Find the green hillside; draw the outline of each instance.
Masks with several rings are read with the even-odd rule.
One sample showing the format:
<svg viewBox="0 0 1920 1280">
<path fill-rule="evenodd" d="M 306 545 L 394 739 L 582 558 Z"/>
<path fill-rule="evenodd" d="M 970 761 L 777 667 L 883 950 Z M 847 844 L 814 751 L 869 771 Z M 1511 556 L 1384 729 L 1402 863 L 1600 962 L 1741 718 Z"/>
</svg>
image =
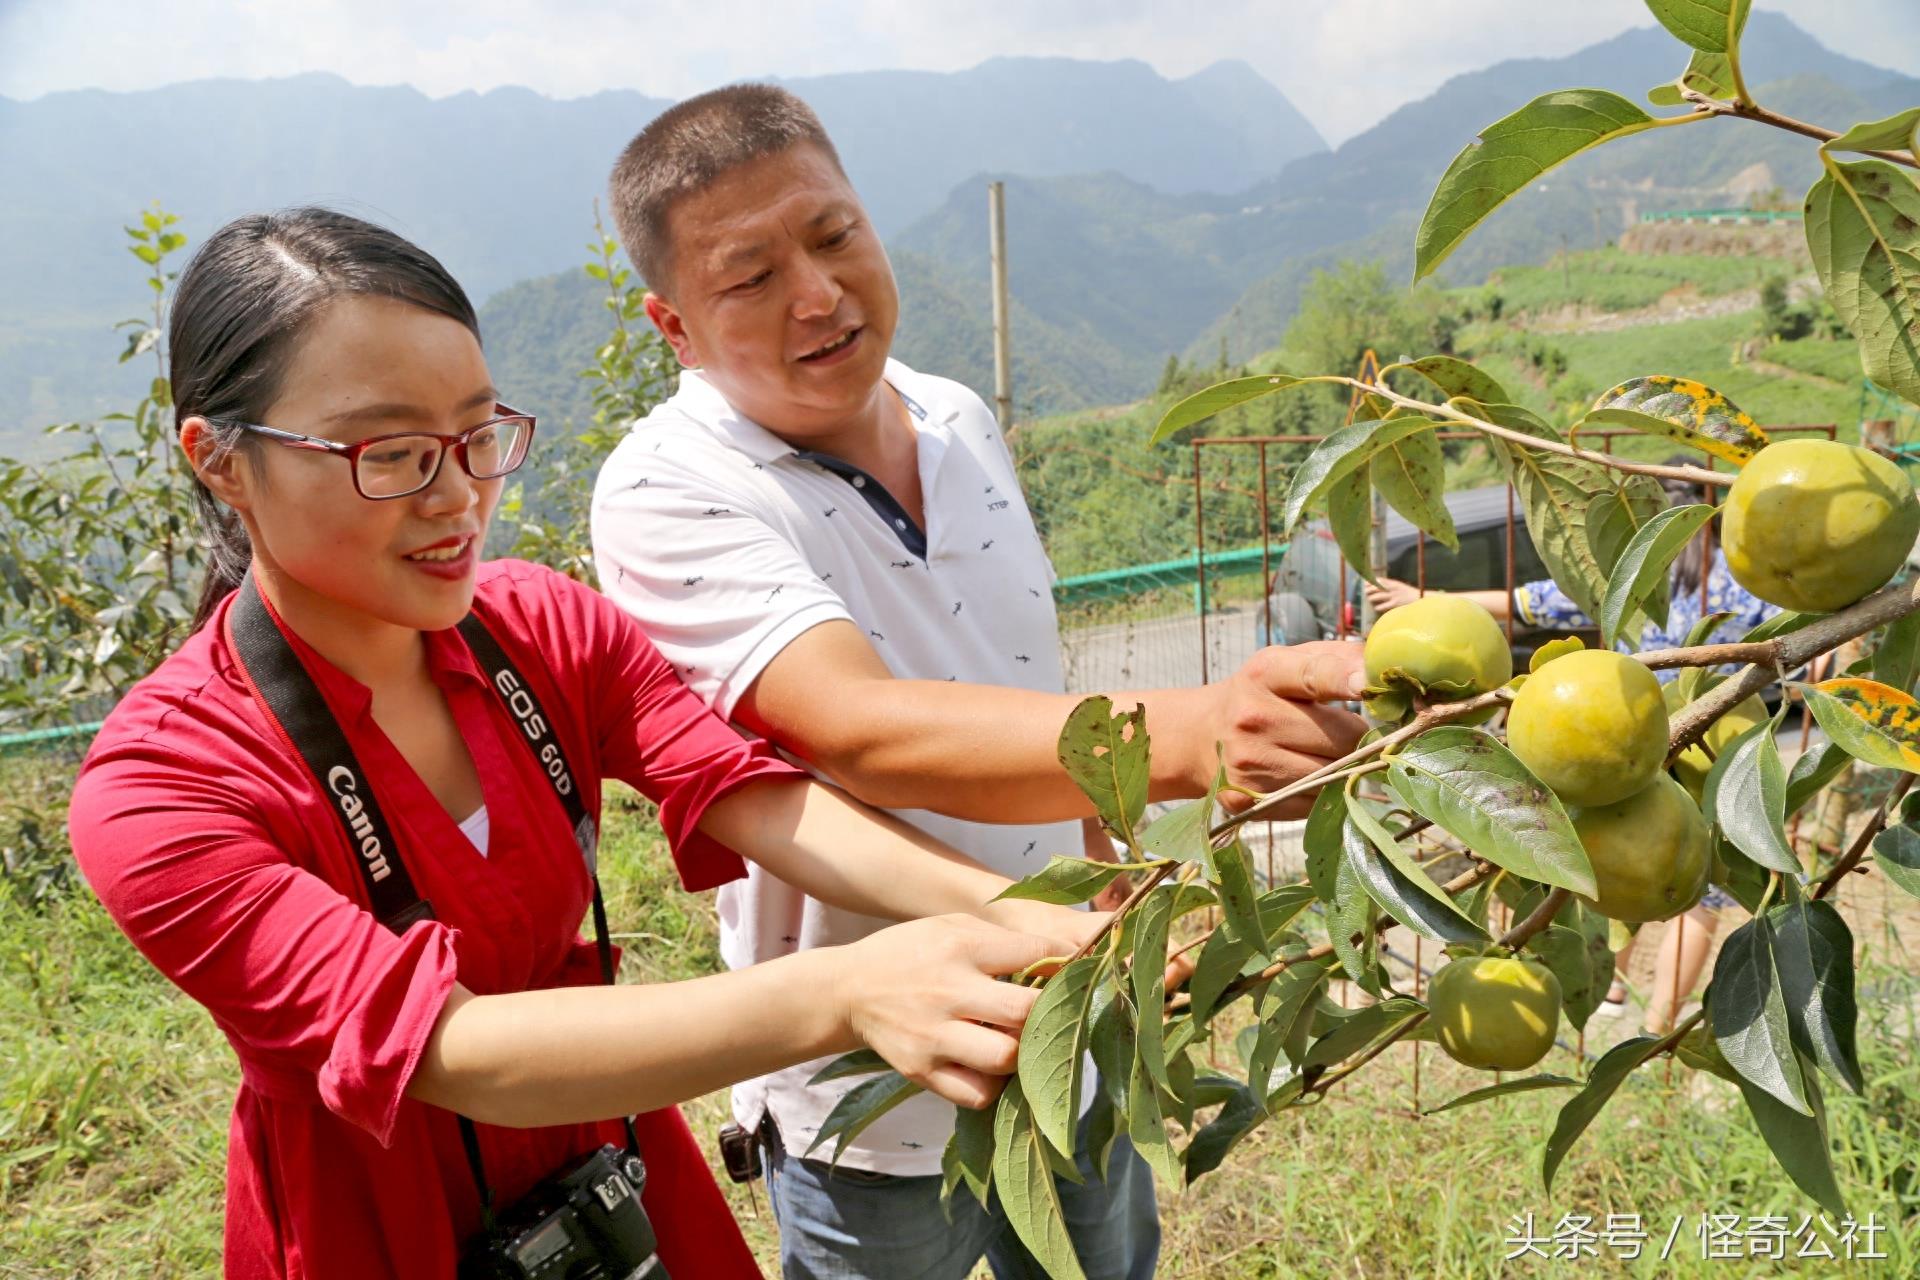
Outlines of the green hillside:
<svg viewBox="0 0 1920 1280">
<path fill-rule="evenodd" d="M 1278 345 L 1233 368 L 1181 368 L 1160 393 L 1132 405 L 1044 417 L 1021 428 L 1016 444 L 1023 480 L 1059 573 L 1071 575 L 1192 555 L 1194 543 L 1193 449 L 1179 447 L 1194 432 L 1218 436 L 1327 433 L 1343 421 L 1346 397 L 1334 388 L 1309 388 L 1240 406 L 1155 449 L 1145 443 L 1171 401 L 1215 380 L 1245 372 L 1349 372 L 1369 345 L 1386 361 L 1450 347 L 1500 380 L 1520 403 L 1563 425 L 1575 419 L 1602 391 L 1635 376 L 1657 372 L 1692 377 L 1718 388 L 1764 425 L 1835 424 L 1842 439 L 1857 438 L 1860 375 L 1857 348 L 1850 338 L 1768 339 L 1756 294 L 1768 278 L 1792 278 L 1800 266 L 1746 255 L 1645 255 L 1610 247 L 1572 254 L 1539 266 L 1504 267 L 1473 288 L 1405 290 L 1376 264 L 1349 263 L 1302 275 L 1302 311 Z M 1212 550 L 1258 543 L 1257 473 L 1250 449 L 1204 449 L 1207 545 Z M 1449 444 L 1452 484 L 1466 486 L 1494 480 L 1493 463 L 1483 450 Z M 1269 496 L 1277 503 L 1305 445 L 1269 448 Z M 1674 451 L 1664 439 L 1626 436 L 1611 446 L 1629 456 L 1660 458 Z"/>
</svg>

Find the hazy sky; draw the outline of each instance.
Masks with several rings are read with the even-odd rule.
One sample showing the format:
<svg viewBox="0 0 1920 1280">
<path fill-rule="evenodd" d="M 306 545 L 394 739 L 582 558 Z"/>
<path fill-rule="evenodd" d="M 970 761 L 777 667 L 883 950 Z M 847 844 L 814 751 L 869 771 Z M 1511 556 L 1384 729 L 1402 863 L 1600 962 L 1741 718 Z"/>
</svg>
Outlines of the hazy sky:
<svg viewBox="0 0 1920 1280">
<path fill-rule="evenodd" d="M 888 68 L 954 70 L 1008 54 L 1143 59 L 1170 76 L 1185 75 L 1223 57 L 1241 57 L 1267 76 L 1336 144 L 1455 75 L 1509 57 L 1562 55 L 1651 19 L 1640 0 L 1200 0 L 656 0 L 168 0 L 0 0 L 0 95 L 21 99 L 69 88 L 135 89 L 206 77 L 263 78 L 324 69 L 365 84 L 408 83 L 434 96 L 517 83 L 560 98 L 620 87 L 676 99 L 737 78 Z M 1920 76 L 1920 0 L 1759 0 L 1758 7 L 1785 13 L 1839 52 Z"/>
</svg>

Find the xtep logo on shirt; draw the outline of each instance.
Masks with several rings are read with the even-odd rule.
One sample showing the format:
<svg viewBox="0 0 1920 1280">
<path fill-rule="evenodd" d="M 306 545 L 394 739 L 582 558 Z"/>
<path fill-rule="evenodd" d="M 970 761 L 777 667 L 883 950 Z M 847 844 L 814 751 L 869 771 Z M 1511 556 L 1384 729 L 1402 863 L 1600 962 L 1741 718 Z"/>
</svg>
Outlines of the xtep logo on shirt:
<svg viewBox="0 0 1920 1280">
<path fill-rule="evenodd" d="M 371 879 L 376 882 L 384 880 L 391 872 L 379 839 L 365 813 L 365 806 L 357 794 L 358 780 L 352 771 L 336 764 L 328 773 L 327 782 L 343 813 L 347 816 L 353 837 L 359 841 L 358 852 L 367 864 Z"/>
</svg>

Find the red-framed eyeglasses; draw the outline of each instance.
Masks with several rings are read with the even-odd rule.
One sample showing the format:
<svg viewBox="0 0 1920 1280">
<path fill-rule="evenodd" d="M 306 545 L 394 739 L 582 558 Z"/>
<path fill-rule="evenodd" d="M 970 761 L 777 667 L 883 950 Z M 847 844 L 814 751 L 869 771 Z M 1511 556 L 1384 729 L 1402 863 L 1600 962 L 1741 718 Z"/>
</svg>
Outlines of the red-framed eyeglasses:
<svg viewBox="0 0 1920 1280">
<path fill-rule="evenodd" d="M 259 434 L 291 447 L 332 454 L 348 459 L 354 485 L 360 496 L 373 501 L 398 498 L 422 491 L 434 483 L 449 451 L 454 453 L 464 471 L 476 481 L 497 478 L 515 471 L 526 459 L 536 426 L 536 418 L 496 401 L 494 418 L 454 435 L 419 432 L 396 433 L 372 437 L 351 445 L 225 417 L 217 421 Z"/>
</svg>

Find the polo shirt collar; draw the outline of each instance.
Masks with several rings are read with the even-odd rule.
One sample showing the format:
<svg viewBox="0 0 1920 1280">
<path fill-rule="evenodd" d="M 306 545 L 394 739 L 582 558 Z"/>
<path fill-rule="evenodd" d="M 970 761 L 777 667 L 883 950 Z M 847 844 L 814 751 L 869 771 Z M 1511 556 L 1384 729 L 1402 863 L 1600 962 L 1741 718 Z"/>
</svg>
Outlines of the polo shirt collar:
<svg viewBox="0 0 1920 1280">
<path fill-rule="evenodd" d="M 736 410 L 699 369 L 682 369 L 677 390 L 671 400 L 672 406 L 727 440 L 753 461 L 764 464 L 803 452 Z M 949 396 L 935 394 L 937 389 L 903 363 L 889 358 L 883 378 L 906 400 L 917 430 L 937 427 L 942 437 L 962 410 Z"/>
</svg>

